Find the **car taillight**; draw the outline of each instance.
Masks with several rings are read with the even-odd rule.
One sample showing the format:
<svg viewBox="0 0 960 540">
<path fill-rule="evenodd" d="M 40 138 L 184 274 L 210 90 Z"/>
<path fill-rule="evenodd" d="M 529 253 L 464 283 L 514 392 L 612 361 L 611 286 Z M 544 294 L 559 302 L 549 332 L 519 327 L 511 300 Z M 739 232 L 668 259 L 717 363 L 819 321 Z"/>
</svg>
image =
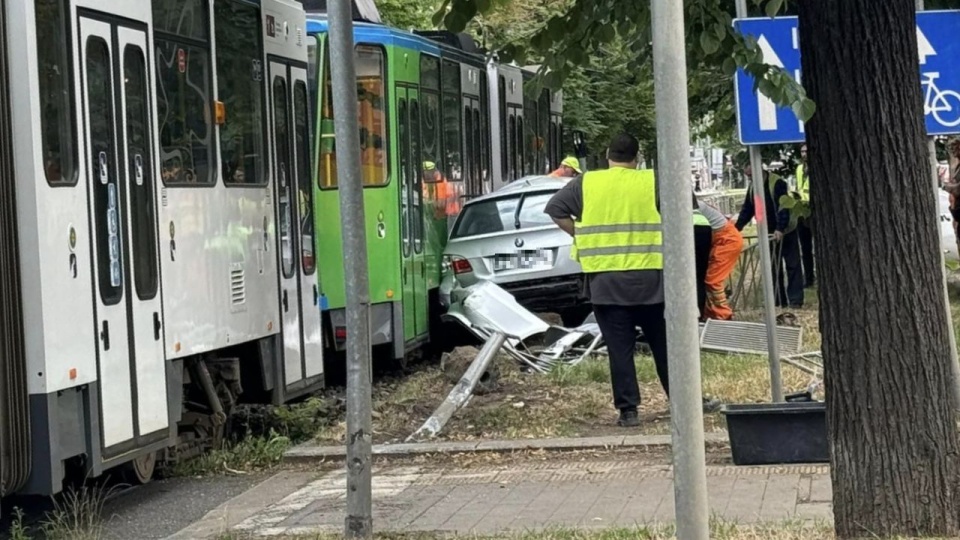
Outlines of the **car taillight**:
<svg viewBox="0 0 960 540">
<path fill-rule="evenodd" d="M 451 264 L 454 274 L 460 274 L 470 272 L 472 272 L 472 267 L 467 259 L 457 258 L 453 259 Z"/>
<path fill-rule="evenodd" d="M 347 331 L 345 327 L 335 327 L 334 332 L 334 337 L 337 342 L 342 342 L 346 341 L 346 337 Z"/>
</svg>

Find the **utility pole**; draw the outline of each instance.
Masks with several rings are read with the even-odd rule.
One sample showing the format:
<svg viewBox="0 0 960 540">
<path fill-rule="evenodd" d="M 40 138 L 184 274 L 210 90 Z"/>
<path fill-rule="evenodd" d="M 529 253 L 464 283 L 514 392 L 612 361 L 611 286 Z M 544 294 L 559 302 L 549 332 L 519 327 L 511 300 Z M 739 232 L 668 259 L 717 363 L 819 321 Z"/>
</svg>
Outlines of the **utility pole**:
<svg viewBox="0 0 960 540">
<path fill-rule="evenodd" d="M 766 208 L 766 202 L 761 153 L 758 146 L 749 146 L 750 166 L 752 170 L 753 195 L 755 203 L 755 218 L 757 225 L 758 244 L 760 255 L 760 267 L 764 297 L 764 307 L 768 349 L 768 356 L 771 384 L 772 402 L 784 402 L 778 343 L 776 332 L 776 304 L 772 269 L 775 262 L 781 268 L 781 260 L 774 261 L 771 253 Z M 746 0 L 737 0 L 737 18 L 744 18 L 748 16 Z"/>
<path fill-rule="evenodd" d="M 674 0 L 652 0 L 653 51 L 658 148 L 657 165 L 663 227 L 663 249 L 668 351 L 671 395 L 670 399 L 677 536 L 680 540 L 705 540 L 709 539 L 699 342 L 690 173 L 690 140 L 687 83 L 684 3 Z"/>
<path fill-rule="evenodd" d="M 360 156 L 357 95 L 351 0 L 329 0 L 329 40 L 335 135 L 338 147 L 337 162 L 347 303 L 346 307 L 347 421 L 346 463 L 347 471 L 347 505 L 344 536 L 349 539 L 372 538 L 371 359 L 369 309 L 370 301 Z"/>
<path fill-rule="evenodd" d="M 952 379 L 953 404 L 956 410 L 960 412 L 960 360 L 957 349 L 956 340 L 947 282 L 947 272 L 944 255 L 942 230 L 938 221 L 938 236 L 940 240 L 938 248 L 940 255 L 945 307 L 947 317 Z M 928 150 L 931 170 L 933 193 L 937 214 L 939 217 L 939 193 L 938 162 L 936 152 L 936 143 L 934 137 L 928 137 Z M 924 0 L 916 0 L 916 11 L 922 11 L 926 8 Z"/>
</svg>

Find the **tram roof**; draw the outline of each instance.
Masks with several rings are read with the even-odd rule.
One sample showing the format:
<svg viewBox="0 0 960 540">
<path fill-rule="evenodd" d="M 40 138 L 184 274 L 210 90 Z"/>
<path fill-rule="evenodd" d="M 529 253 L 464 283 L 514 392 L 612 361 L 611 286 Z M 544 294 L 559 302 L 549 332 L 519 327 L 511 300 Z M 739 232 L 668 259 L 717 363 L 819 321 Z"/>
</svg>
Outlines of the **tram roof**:
<svg viewBox="0 0 960 540">
<path fill-rule="evenodd" d="M 363 43 L 395 46 L 435 55 L 440 56 L 440 46 L 435 42 L 408 32 L 381 25 L 362 22 L 354 22 L 354 38 L 357 43 Z M 307 21 L 307 34 L 315 34 L 328 32 L 329 28 L 328 20 L 324 18 L 310 17 Z"/>
</svg>

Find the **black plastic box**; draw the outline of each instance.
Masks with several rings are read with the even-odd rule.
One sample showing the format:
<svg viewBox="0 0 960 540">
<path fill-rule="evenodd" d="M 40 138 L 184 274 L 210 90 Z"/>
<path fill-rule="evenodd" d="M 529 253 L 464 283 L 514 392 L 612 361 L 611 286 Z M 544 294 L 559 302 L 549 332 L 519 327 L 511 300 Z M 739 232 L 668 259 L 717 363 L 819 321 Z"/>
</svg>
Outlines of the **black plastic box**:
<svg viewBox="0 0 960 540">
<path fill-rule="evenodd" d="M 780 403 L 727 405 L 722 409 L 726 419 L 733 460 L 736 465 L 748 465 L 829 462 L 829 442 L 826 423 L 825 406 L 823 402 L 788 402 Z"/>
</svg>

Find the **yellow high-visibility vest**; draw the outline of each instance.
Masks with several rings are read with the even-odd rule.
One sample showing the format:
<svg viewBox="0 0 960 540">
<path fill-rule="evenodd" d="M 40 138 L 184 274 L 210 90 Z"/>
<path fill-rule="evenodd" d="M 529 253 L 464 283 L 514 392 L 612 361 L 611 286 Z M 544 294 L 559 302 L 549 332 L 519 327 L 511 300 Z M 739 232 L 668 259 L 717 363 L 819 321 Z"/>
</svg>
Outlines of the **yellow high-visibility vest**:
<svg viewBox="0 0 960 540">
<path fill-rule="evenodd" d="M 693 221 L 695 226 L 710 226 L 709 220 L 701 213 L 699 209 L 694 209 L 693 214 Z"/>
<path fill-rule="evenodd" d="M 576 225 L 575 238 L 576 255 L 585 273 L 638 270 L 658 270 L 663 268 L 661 216 L 656 206 L 656 189 L 654 171 L 619 168 L 587 172 L 583 177 L 583 215 Z"/>
<path fill-rule="evenodd" d="M 809 179 L 805 174 L 805 168 L 802 163 L 797 166 L 796 175 L 797 189 L 803 201 L 809 201 Z"/>
</svg>

